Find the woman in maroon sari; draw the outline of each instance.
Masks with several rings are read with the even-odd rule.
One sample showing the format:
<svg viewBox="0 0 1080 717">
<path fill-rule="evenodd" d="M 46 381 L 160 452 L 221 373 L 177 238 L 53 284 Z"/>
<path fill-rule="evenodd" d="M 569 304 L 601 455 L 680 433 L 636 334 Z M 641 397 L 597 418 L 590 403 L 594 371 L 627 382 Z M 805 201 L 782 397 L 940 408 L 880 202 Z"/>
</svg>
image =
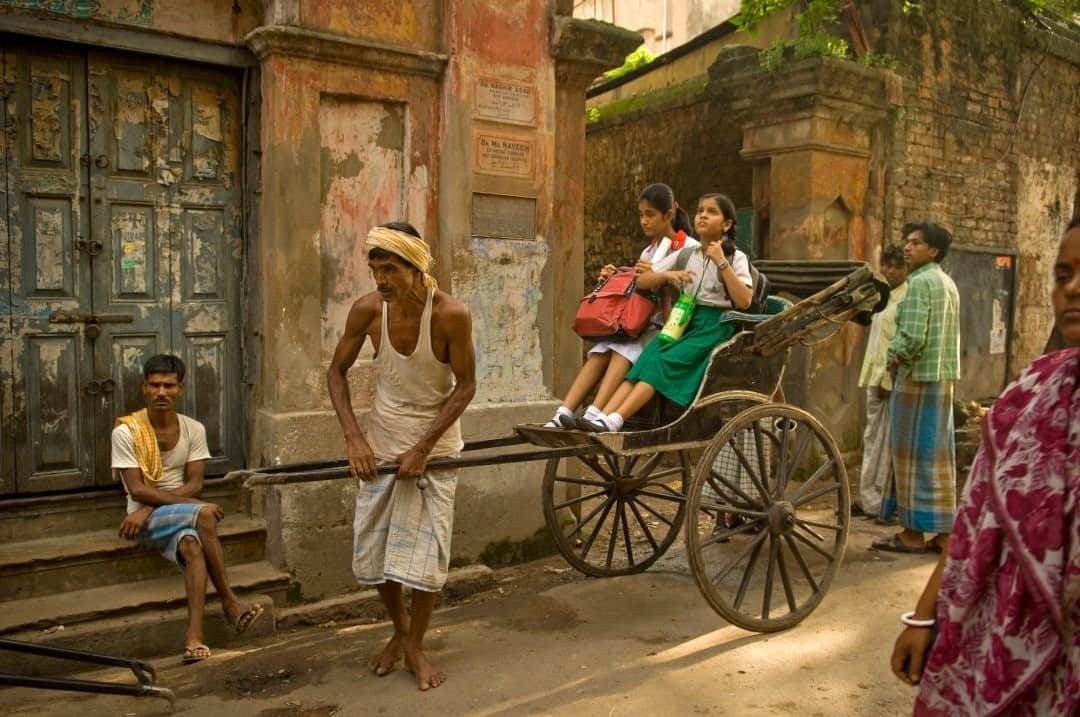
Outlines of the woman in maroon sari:
<svg viewBox="0 0 1080 717">
<path fill-rule="evenodd" d="M 1039 357 L 1007 388 L 984 419 L 981 445 L 970 473 L 949 543 L 913 613 L 906 613 L 901 620 L 908 626 L 896 641 L 891 661 L 892 671 L 905 682 L 919 685 L 914 715 L 1070 715 L 1080 713 L 1080 323 L 1080 221 L 1073 221 L 1062 240 L 1055 266 L 1052 296 L 1056 326 L 1067 348 Z M 938 637 L 930 649 L 934 627 Z"/>
</svg>

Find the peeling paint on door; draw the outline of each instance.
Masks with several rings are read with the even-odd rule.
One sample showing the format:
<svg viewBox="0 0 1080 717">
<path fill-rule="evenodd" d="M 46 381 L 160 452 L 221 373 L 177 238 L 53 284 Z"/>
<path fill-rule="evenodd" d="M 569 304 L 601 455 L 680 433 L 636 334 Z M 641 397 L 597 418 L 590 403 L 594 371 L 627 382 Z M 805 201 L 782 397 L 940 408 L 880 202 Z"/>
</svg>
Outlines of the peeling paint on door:
<svg viewBox="0 0 1080 717">
<path fill-rule="evenodd" d="M 150 84 L 149 76 L 141 76 L 123 75 L 117 81 L 117 93 L 114 123 L 114 134 L 117 146 L 117 165 L 120 170 L 144 173 L 148 172 L 150 167 L 150 150 L 148 146 L 148 131 L 150 127 L 149 99 L 147 89 Z"/>
<path fill-rule="evenodd" d="M 63 145 L 61 134 L 63 112 L 62 103 L 62 78 L 42 74 L 35 72 L 31 80 L 31 121 L 32 155 L 34 160 L 57 162 L 61 160 Z"/>
<path fill-rule="evenodd" d="M 115 246 L 119 252 L 119 266 L 120 272 L 118 285 L 119 295 L 136 296 L 147 296 L 150 285 L 148 280 L 147 253 L 148 220 L 145 211 L 117 211 L 112 218 L 112 232 Z"/>
<path fill-rule="evenodd" d="M 219 176 L 222 147 L 222 121 L 221 100 L 213 90 L 199 85 L 192 90 L 192 132 L 191 147 L 194 179 L 199 180 L 216 180 Z"/>
<path fill-rule="evenodd" d="M 35 259 L 35 292 L 48 291 L 64 292 L 65 287 L 65 270 L 67 263 L 65 259 L 65 224 L 64 199 L 50 205 L 34 207 L 33 216 Z"/>
</svg>

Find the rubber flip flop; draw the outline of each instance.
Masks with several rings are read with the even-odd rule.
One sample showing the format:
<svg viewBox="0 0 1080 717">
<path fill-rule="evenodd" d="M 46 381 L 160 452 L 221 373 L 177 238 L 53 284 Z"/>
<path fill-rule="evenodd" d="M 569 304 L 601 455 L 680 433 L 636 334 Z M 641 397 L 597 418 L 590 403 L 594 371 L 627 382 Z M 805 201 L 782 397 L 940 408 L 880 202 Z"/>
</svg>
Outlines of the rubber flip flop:
<svg viewBox="0 0 1080 717">
<path fill-rule="evenodd" d="M 192 664 L 212 657 L 210 648 L 204 644 L 199 644 L 194 646 L 185 647 L 183 652 L 182 659 L 182 664 Z"/>
<path fill-rule="evenodd" d="M 903 542 L 899 534 L 895 534 L 889 538 L 882 539 L 875 541 L 870 545 L 872 549 L 889 552 L 912 554 L 925 554 L 931 552 L 926 546 L 916 547 L 909 546 Z"/>
<path fill-rule="evenodd" d="M 249 608 L 238 616 L 234 624 L 234 628 L 238 634 L 243 632 L 256 622 L 263 612 L 263 608 L 261 604 L 257 603 L 253 603 Z"/>
</svg>

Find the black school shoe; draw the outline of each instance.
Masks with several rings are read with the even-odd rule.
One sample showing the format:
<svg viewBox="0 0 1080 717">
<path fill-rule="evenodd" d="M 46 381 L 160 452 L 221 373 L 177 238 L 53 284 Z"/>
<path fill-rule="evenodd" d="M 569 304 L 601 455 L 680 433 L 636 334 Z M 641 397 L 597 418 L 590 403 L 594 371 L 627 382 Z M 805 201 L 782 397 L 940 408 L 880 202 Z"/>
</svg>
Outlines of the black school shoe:
<svg viewBox="0 0 1080 717">
<path fill-rule="evenodd" d="M 579 417 L 575 419 L 575 427 L 586 432 L 599 433 L 612 432 L 610 428 L 603 419 L 589 420 L 583 417 Z"/>
</svg>

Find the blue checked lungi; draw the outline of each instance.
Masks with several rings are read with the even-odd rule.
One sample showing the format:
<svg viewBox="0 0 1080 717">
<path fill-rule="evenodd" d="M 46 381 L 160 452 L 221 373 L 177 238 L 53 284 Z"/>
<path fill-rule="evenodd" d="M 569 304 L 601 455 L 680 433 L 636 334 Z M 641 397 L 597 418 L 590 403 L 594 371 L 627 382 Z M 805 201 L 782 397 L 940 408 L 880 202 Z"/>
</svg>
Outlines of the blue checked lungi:
<svg viewBox="0 0 1080 717">
<path fill-rule="evenodd" d="M 890 516 L 894 509 L 901 525 L 907 529 L 923 532 L 951 532 L 956 510 L 956 470 L 953 410 L 953 385 L 951 381 L 935 382 L 919 382 L 904 378 L 896 380 L 890 403 L 891 419 L 891 442 L 895 479 L 882 504 L 880 515 Z"/>
<path fill-rule="evenodd" d="M 180 540 L 189 535 L 201 544 L 196 527 L 198 513 L 204 504 L 186 503 L 160 506 L 152 511 L 144 528 L 136 538 L 137 543 L 151 550 L 158 552 L 183 570 L 184 564 L 183 559 L 178 550 Z"/>
<path fill-rule="evenodd" d="M 379 476 L 374 480 L 361 483 L 357 494 L 354 533 L 353 573 L 359 583 L 370 586 L 391 580 L 422 591 L 437 592 L 443 588 L 448 574 L 457 470 L 444 471 L 425 471 L 429 486 L 422 492 L 417 488 L 415 479 L 397 480 L 394 475 Z"/>
</svg>

